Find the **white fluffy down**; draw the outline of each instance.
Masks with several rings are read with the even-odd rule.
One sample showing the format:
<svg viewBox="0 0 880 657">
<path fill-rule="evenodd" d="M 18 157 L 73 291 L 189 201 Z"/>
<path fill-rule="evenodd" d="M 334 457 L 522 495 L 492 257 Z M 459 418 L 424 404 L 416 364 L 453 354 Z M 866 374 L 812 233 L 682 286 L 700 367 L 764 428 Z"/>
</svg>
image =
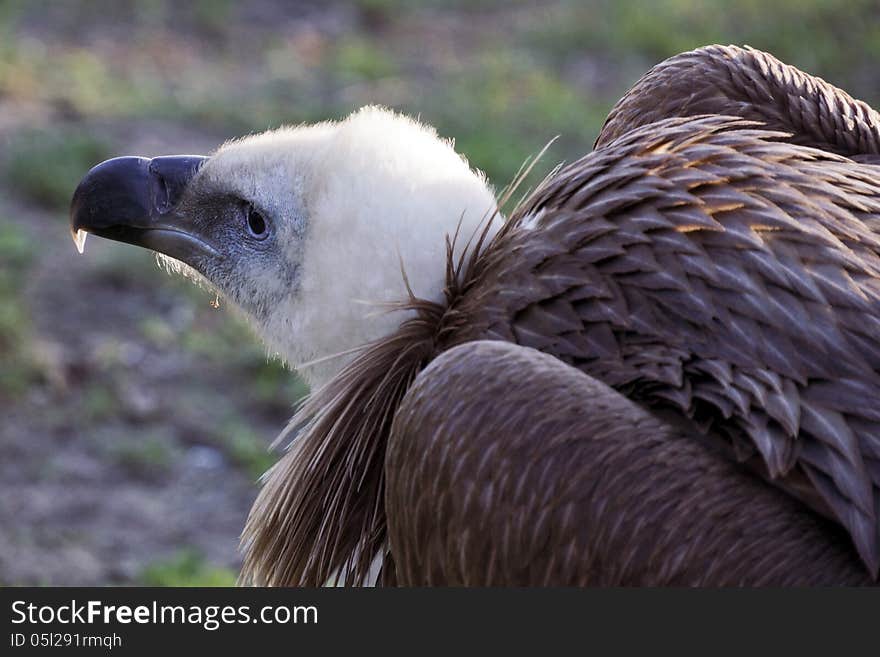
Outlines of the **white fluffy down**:
<svg viewBox="0 0 880 657">
<path fill-rule="evenodd" d="M 414 292 L 420 297 L 436 300 L 442 297 L 445 269 L 445 237 L 454 233 L 461 220 L 459 250 L 496 209 L 496 199 L 482 174 L 475 171 L 433 128 L 385 109 L 368 106 L 340 122 L 281 129 L 225 145 L 214 157 L 205 174 L 233 181 L 239 192 L 257 200 L 287 224 L 278 228 L 289 259 L 301 263 L 297 292 L 290 295 L 257 328 L 270 349 L 295 366 L 348 350 L 392 332 L 403 319 L 401 313 L 386 313 L 377 303 L 401 300 L 407 296 L 400 268 L 401 258 Z M 320 384 L 343 365 L 345 357 L 304 368 L 301 372 L 314 384 Z M 497 230 L 503 220 L 496 216 L 492 230 Z M 267 289 L 279 282 L 266 280 Z"/>
</svg>

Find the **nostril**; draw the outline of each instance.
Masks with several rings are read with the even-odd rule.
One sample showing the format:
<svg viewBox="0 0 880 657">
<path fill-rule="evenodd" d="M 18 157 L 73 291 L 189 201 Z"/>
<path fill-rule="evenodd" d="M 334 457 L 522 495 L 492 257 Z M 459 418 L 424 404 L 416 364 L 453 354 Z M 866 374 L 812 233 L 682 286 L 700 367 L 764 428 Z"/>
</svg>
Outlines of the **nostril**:
<svg viewBox="0 0 880 657">
<path fill-rule="evenodd" d="M 159 191 L 159 195 L 157 199 L 157 208 L 161 214 L 165 214 L 169 209 L 171 205 L 170 192 L 165 176 L 158 176 Z"/>
<path fill-rule="evenodd" d="M 153 158 L 150 162 L 149 167 L 154 205 L 154 211 L 158 214 L 166 214 L 172 211 L 180 199 L 189 183 L 208 158 L 201 156 L 185 155 L 181 156 L 165 156 Z"/>
<path fill-rule="evenodd" d="M 152 160 L 149 166 L 150 177 L 152 181 L 153 191 L 153 206 L 155 211 L 159 214 L 166 214 L 171 206 L 170 191 L 167 179 L 158 169 L 156 161 Z"/>
</svg>

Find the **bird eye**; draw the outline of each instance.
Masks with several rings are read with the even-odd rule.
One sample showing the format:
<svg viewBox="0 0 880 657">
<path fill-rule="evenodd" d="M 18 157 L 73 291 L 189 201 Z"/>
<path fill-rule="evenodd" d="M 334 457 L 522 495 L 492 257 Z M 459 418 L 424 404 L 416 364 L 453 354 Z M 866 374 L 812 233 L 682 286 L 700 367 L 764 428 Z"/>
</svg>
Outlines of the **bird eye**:
<svg viewBox="0 0 880 657">
<path fill-rule="evenodd" d="M 268 231 L 266 222 L 262 214 L 251 205 L 248 210 L 247 222 L 249 231 L 252 236 L 259 239 L 266 237 Z"/>
</svg>

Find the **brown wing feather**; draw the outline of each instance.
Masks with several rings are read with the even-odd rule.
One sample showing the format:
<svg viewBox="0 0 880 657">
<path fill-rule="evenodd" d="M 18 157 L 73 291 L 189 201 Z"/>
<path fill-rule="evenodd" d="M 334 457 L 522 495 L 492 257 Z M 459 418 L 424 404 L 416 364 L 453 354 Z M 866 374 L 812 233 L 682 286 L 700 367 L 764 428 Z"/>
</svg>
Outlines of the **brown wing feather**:
<svg viewBox="0 0 880 657">
<path fill-rule="evenodd" d="M 819 151 L 772 141 L 774 135 L 726 117 L 666 120 L 634 131 L 566 168 L 546 182 L 518 211 L 472 272 L 467 294 L 457 307 L 471 318 L 454 343 L 490 334 L 552 354 L 644 404 L 676 409 L 715 435 L 725 435 L 733 454 L 742 460 L 755 459 L 767 477 L 802 497 L 811 506 L 836 518 L 849 530 L 863 560 L 874 574 L 878 566 L 878 505 L 880 494 L 880 240 L 876 232 L 880 215 L 880 179 L 873 168 Z"/>
<path fill-rule="evenodd" d="M 869 106 L 823 80 L 781 62 L 770 54 L 746 47 L 712 45 L 674 56 L 651 69 L 612 109 L 596 142 L 597 147 L 604 146 L 634 128 L 667 118 L 708 114 L 728 115 L 761 122 L 771 130 L 791 133 L 790 142 L 849 156 L 860 156 L 874 163 L 880 150 L 880 115 Z"/>
<path fill-rule="evenodd" d="M 419 375 L 397 413 L 386 451 L 386 507 L 397 582 L 404 585 L 532 586 L 599 585 L 833 585 L 871 583 L 842 530 L 812 514 L 792 498 L 742 471 L 738 465 L 711 451 L 699 437 L 657 417 L 605 385 L 547 355 L 509 343 L 476 341 L 455 348 L 438 357 Z"/>
</svg>

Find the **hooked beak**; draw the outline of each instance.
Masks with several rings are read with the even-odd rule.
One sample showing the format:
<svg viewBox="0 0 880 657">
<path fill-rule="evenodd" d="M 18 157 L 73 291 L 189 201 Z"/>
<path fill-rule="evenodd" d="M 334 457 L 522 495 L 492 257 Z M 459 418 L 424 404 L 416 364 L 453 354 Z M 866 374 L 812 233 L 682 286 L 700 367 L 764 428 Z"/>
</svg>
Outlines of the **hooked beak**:
<svg viewBox="0 0 880 657">
<path fill-rule="evenodd" d="M 208 158 L 195 155 L 182 155 L 149 159 L 141 157 L 120 157 L 108 160 L 92 168 L 81 181 L 74 193 L 70 208 L 71 231 L 78 250 L 83 251 L 85 237 L 88 233 L 154 250 L 191 265 L 201 257 L 218 255 L 216 249 L 202 239 L 174 210 L 188 184 Z"/>
</svg>

